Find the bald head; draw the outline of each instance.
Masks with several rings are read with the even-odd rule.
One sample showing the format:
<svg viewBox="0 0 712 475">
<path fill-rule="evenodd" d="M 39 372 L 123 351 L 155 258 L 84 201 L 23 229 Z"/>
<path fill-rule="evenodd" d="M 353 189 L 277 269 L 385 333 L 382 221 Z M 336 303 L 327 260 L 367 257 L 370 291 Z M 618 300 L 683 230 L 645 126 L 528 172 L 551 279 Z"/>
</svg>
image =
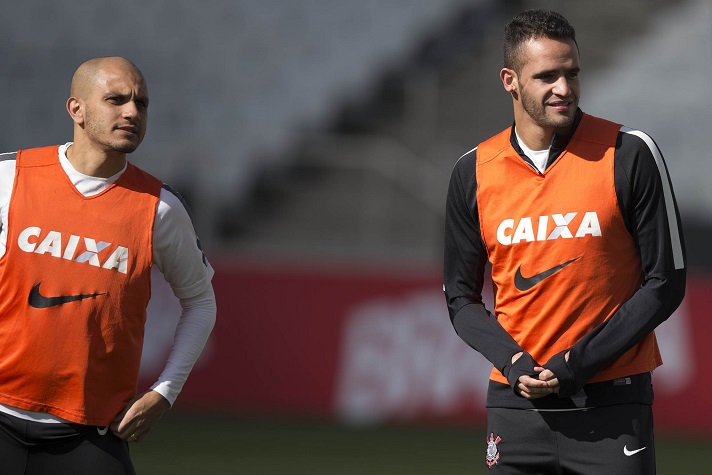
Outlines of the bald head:
<svg viewBox="0 0 712 475">
<path fill-rule="evenodd" d="M 126 59 L 121 57 L 98 57 L 86 61 L 79 66 L 73 75 L 70 88 L 70 96 L 81 99 L 85 99 L 91 90 L 96 81 L 103 77 L 107 72 L 112 71 L 127 73 L 137 76 L 141 81 L 145 83 L 142 73 L 133 63 Z"/>
<path fill-rule="evenodd" d="M 132 62 L 120 57 L 102 57 L 89 60 L 80 65 L 75 72 L 72 79 L 69 97 L 66 104 L 67 111 L 74 122 L 74 144 L 68 157 L 74 166 L 89 170 L 92 176 L 110 176 L 103 173 L 116 173 L 125 162 L 125 154 L 133 152 L 142 141 L 147 127 L 149 98 L 145 80 L 139 69 Z M 92 163 L 100 168 L 94 167 L 86 167 L 86 163 Z"/>
</svg>

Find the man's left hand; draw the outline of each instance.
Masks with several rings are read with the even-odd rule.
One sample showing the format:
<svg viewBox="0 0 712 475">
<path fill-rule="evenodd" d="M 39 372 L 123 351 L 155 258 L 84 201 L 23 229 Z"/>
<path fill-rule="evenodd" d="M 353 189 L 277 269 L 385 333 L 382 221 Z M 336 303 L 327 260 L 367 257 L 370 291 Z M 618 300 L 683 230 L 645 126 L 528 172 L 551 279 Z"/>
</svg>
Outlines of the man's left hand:
<svg viewBox="0 0 712 475">
<path fill-rule="evenodd" d="M 542 367 L 535 367 L 534 369 L 538 374 L 538 380 L 543 381 L 547 383 L 547 387 L 551 389 L 553 393 L 558 394 L 559 392 L 560 384 L 558 379 L 554 373 L 550 370 Z M 570 351 L 565 354 L 565 361 L 568 362 L 570 353 Z"/>
<path fill-rule="evenodd" d="M 164 414 L 170 407 L 170 403 L 162 395 L 155 391 L 150 390 L 142 394 L 136 395 L 116 417 L 110 426 L 111 431 L 120 438 L 129 442 L 139 442 L 147 435 Z"/>
</svg>

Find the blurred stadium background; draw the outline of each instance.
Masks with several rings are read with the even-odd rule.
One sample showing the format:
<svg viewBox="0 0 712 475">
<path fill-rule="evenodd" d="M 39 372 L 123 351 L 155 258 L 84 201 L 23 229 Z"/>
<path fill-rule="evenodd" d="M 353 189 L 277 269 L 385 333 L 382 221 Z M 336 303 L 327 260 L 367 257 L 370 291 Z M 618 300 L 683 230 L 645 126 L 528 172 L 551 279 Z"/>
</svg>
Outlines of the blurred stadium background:
<svg viewBox="0 0 712 475">
<path fill-rule="evenodd" d="M 582 57 L 582 109 L 651 133 L 665 155 L 683 217 L 690 271 L 689 288 L 683 307 L 658 332 L 666 365 L 655 373 L 659 474 L 710 474 L 712 434 L 711 384 L 701 370 L 712 355 L 706 336 L 712 335 L 708 312 L 712 297 L 712 254 L 706 248 L 712 228 L 712 170 L 705 127 L 712 103 L 708 95 L 712 64 L 712 4 L 707 0 L 379 0 L 238 0 L 62 1 L 5 2 L 0 22 L 1 85 L 6 112 L 1 118 L 0 151 L 70 141 L 71 125 L 64 109 L 72 71 L 92 56 L 123 55 L 133 60 L 148 78 L 152 111 L 147 138 L 131 159 L 180 191 L 190 203 L 204 247 L 217 272 L 214 282 L 219 306 L 217 329 L 178 402 L 153 435 L 133 449 L 139 473 L 170 474 L 439 474 L 484 473 L 483 397 L 489 365 L 453 334 L 441 293 L 440 260 L 444 199 L 450 170 L 459 156 L 512 121 L 510 103 L 499 82 L 502 30 L 507 20 L 523 8 L 556 8 L 576 26 Z M 146 386 L 155 378 L 171 342 L 166 337 L 175 321 L 176 302 L 157 278 L 148 324 L 142 378 Z"/>
</svg>

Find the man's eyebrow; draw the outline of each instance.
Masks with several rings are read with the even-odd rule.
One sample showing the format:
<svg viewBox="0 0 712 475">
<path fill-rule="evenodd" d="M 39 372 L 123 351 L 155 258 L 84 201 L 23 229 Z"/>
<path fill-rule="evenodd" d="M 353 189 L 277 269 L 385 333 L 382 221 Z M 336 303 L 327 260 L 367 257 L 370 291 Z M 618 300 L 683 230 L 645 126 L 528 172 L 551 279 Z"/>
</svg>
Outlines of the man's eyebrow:
<svg viewBox="0 0 712 475">
<path fill-rule="evenodd" d="M 104 93 L 104 97 L 125 97 L 129 95 L 124 92 L 122 92 L 119 90 L 109 90 Z"/>
<path fill-rule="evenodd" d="M 107 91 L 104 95 L 105 98 L 109 98 L 116 97 L 120 98 L 124 100 L 128 99 L 132 97 L 132 93 L 127 93 L 116 90 L 112 91 Z M 141 94 L 142 95 L 135 95 L 134 98 L 137 101 L 144 102 L 142 103 L 149 104 L 149 96 Z"/>
<path fill-rule="evenodd" d="M 574 67 L 570 68 L 552 69 L 548 70 L 540 71 L 532 75 L 533 78 L 541 78 L 546 76 L 550 76 L 561 72 L 568 73 L 576 73 L 580 72 L 580 67 Z"/>
</svg>

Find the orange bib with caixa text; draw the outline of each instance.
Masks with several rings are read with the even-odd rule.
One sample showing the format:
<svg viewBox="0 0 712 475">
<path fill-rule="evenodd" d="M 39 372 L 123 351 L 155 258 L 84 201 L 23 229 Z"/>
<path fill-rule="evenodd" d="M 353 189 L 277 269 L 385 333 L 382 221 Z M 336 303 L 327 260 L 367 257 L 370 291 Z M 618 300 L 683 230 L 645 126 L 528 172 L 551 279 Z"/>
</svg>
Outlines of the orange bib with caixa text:
<svg viewBox="0 0 712 475">
<path fill-rule="evenodd" d="M 76 190 L 60 165 L 57 146 L 17 152 L 14 186 L 9 207 L 6 254 L 0 259 L 0 403 L 27 410 L 50 413 L 72 422 L 101 426 L 107 426 L 136 393 L 147 305 L 150 297 L 150 271 L 152 264 L 152 230 L 162 182 L 130 164 L 116 182 L 97 195 L 85 197 Z"/>
<path fill-rule="evenodd" d="M 495 315 L 502 326 L 540 364 L 576 343 L 596 326 L 609 319 L 640 287 L 643 281 L 642 265 L 635 242 L 625 225 L 618 206 L 614 180 L 614 151 L 620 125 L 585 114 L 566 148 L 542 174 L 527 164 L 511 146 L 509 128 L 477 147 L 477 199 L 482 235 L 492 267 L 492 275 L 495 291 Z M 638 344 L 592 378 L 589 382 L 603 381 L 650 371 L 662 363 L 654 333 L 650 333 Z M 503 384 L 508 381 L 494 368 L 490 378 Z"/>
</svg>

